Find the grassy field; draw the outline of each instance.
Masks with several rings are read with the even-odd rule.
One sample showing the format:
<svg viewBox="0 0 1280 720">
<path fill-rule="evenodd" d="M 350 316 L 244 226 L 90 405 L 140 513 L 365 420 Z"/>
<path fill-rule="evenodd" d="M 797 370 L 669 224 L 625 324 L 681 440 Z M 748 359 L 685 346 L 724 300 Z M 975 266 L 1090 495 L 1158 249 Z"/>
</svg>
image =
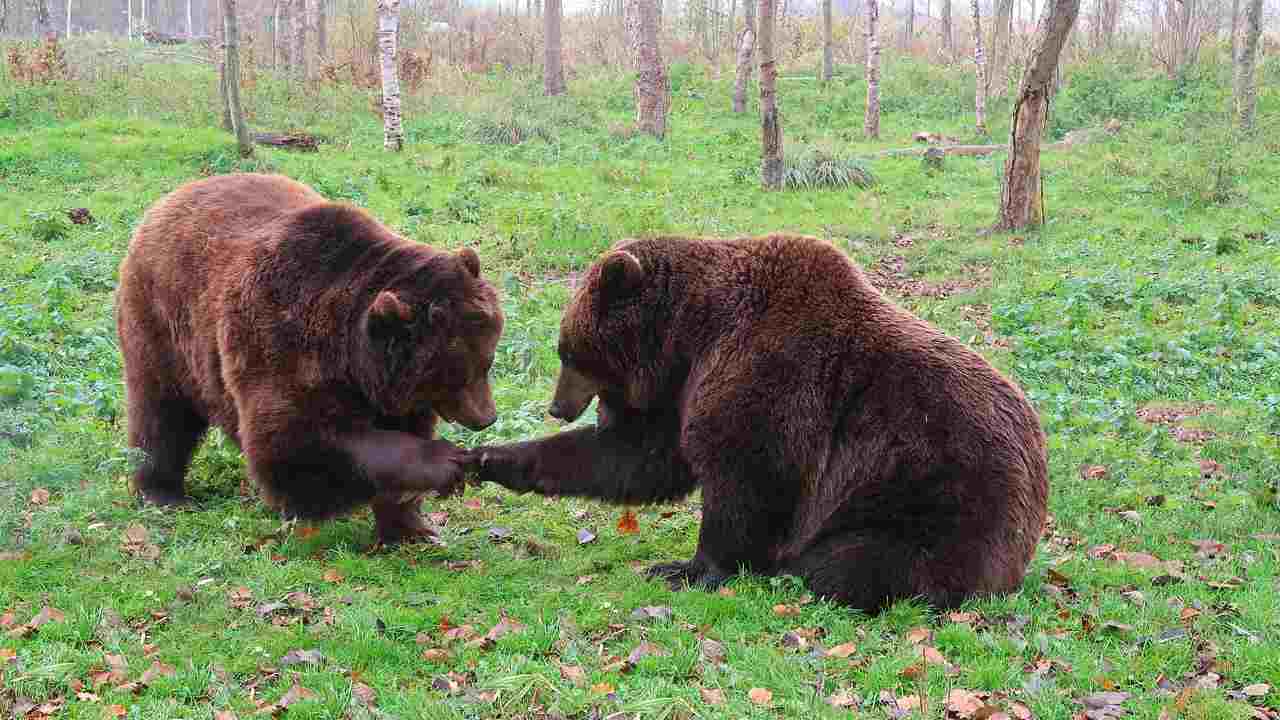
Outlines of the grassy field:
<svg viewBox="0 0 1280 720">
<path fill-rule="evenodd" d="M 628 135 L 632 96 L 625 77 L 579 76 L 563 101 L 538 98 L 536 80 L 518 75 L 480 77 L 466 97 L 423 97 L 410 104 L 405 153 L 386 156 L 365 93 L 329 90 L 292 96 L 263 78 L 248 95 L 256 128 L 315 130 L 330 141 L 312 156 L 268 151 L 238 162 L 229 136 L 213 127 L 212 78 L 197 67 L 155 66 L 128 78 L 31 88 L 0 79 L 0 716 L 220 718 L 287 712 L 289 718 L 923 717 L 949 720 L 1111 718 L 1214 720 L 1280 718 L 1280 448 L 1280 141 L 1275 134 L 1241 142 L 1226 129 L 1227 68 L 1208 62 L 1180 83 L 1141 75 L 1119 62 L 1075 68 L 1054 104 L 1053 135 L 1120 118 L 1122 131 L 1044 158 L 1048 224 L 1037 233 L 991 235 L 1003 158 L 949 158 L 944 173 L 928 175 L 914 156 L 867 159 L 875 186 L 766 194 L 757 189 L 758 116 L 728 113 L 730 85 L 690 66 L 673 67 L 674 107 L 668 143 Z M 139 508 L 127 492 L 120 367 L 111 308 L 117 263 L 143 210 L 189 178 L 242 169 L 280 171 L 372 212 L 411 238 L 448 247 L 472 244 L 503 294 L 508 324 L 494 372 L 501 421 L 484 433 L 446 432 L 467 445 L 551 432 L 543 413 L 557 369 L 554 340 L 570 277 L 616 238 L 659 231 L 722 235 L 788 230 L 826 237 L 851 253 L 897 301 L 972 345 L 1026 387 L 1050 436 L 1053 522 L 1021 592 L 941 615 L 908 601 L 870 619 L 812 598 L 790 579 L 741 578 L 722 593 L 673 592 L 636 574 L 642 564 L 692 555 L 699 503 L 640 509 L 638 532 L 620 532 L 616 507 L 517 496 L 489 487 L 428 507 L 446 545 L 376 550 L 367 515 L 315 527 L 285 527 L 246 491 L 242 458 L 215 433 L 197 458 L 189 484 L 198 506 L 178 513 Z M 971 81 L 963 71 L 888 61 L 883 143 L 860 140 L 863 87 L 855 71 L 825 88 L 799 75 L 780 83 L 787 151 L 854 157 L 909 144 L 912 132 L 929 129 L 970 140 Z M 1280 123 L 1280 62 L 1264 65 L 1259 127 Z M 1007 107 L 997 103 L 995 134 L 1007 133 Z M 85 225 L 66 220 L 70 208 L 88 208 Z"/>
</svg>

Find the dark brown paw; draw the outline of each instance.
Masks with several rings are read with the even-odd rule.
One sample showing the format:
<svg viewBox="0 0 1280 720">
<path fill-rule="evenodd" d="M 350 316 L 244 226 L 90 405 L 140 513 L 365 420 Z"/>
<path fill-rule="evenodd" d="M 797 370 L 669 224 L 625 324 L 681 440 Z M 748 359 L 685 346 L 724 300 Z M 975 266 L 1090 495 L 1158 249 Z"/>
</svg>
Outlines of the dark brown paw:
<svg viewBox="0 0 1280 720">
<path fill-rule="evenodd" d="M 387 529 L 379 528 L 377 532 L 379 545 L 387 547 L 404 544 L 425 543 L 436 545 L 443 545 L 434 529 L 428 526 L 417 528 L 402 527 Z"/>
<path fill-rule="evenodd" d="M 534 475 L 530 459 L 524 454 L 503 446 L 480 447 L 472 451 L 474 475 L 477 482 L 491 482 L 517 492 L 527 492 L 535 489 Z"/>
<path fill-rule="evenodd" d="M 656 564 L 646 569 L 645 573 L 648 578 L 665 580 L 672 590 L 679 590 L 685 587 L 693 587 L 710 590 L 717 589 L 726 583 L 731 576 L 708 567 L 701 563 L 693 561 Z"/>
<path fill-rule="evenodd" d="M 146 505 L 151 505 L 159 507 L 167 507 L 174 508 L 192 505 L 194 501 L 188 496 L 180 492 L 164 490 L 143 490 L 138 493 L 142 503 Z"/>
</svg>

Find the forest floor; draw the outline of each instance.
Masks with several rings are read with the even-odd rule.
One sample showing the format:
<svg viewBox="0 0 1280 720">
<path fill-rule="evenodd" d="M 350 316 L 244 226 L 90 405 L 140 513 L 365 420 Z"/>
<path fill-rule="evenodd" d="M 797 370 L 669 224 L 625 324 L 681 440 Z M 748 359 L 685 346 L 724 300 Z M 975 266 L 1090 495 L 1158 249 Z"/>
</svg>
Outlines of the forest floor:
<svg viewBox="0 0 1280 720">
<path fill-rule="evenodd" d="M 943 173 L 927 175 L 916 156 L 867 160 L 874 187 L 760 192 L 758 115 L 728 113 L 730 84 L 683 65 L 673 69 L 674 106 L 667 143 L 628 135 L 631 94 L 626 78 L 581 76 L 561 101 L 538 98 L 536 79 L 490 76 L 467 98 L 434 98 L 409 104 L 405 153 L 385 154 L 365 95 L 322 91 L 295 97 L 263 80 L 246 93 L 256 129 L 316 131 L 327 140 L 314 155 L 259 149 L 256 159 L 238 162 L 230 136 L 213 127 L 212 78 L 199 68 L 168 66 L 97 86 L 26 87 L 0 82 L 0 716 L 226 718 L 286 712 L 289 718 L 925 717 L 949 720 L 1111 718 L 1214 720 L 1280 718 L 1280 512 L 1273 492 L 1280 464 L 1280 174 L 1275 134 L 1239 144 L 1221 120 L 1229 85 L 1224 67 L 1207 67 L 1181 85 L 1109 65 L 1079 68 L 1055 103 L 1054 135 L 1120 118 L 1122 131 L 1044 158 L 1047 224 L 1036 233 L 983 234 L 995 215 L 1003 157 L 948 158 Z M 1052 522 L 1021 591 L 942 614 L 908 601 L 870 618 L 813 598 L 792 579 L 740 578 L 719 593 L 673 591 L 636 573 L 645 564 L 692 555 L 699 502 L 640 509 L 637 530 L 619 528 L 620 509 L 578 500 L 548 501 L 488 487 L 427 506 L 445 544 L 378 550 L 367 513 L 323 525 L 288 527 L 243 490 L 244 462 L 216 433 L 200 452 L 189 477 L 196 507 L 179 512 L 139 508 L 127 491 L 119 353 L 111 311 L 117 264 L 144 209 L 185 180 L 239 169 L 279 171 L 368 210 L 410 237 L 442 246 L 474 245 L 502 294 L 508 322 L 493 374 L 501 421 L 481 434 L 445 429 L 463 444 L 533 437 L 552 430 L 544 412 L 557 369 L 555 339 L 570 277 L 617 238 L 656 231 L 727 236 L 789 230 L 825 237 L 848 251 L 894 299 L 977 349 L 1026 388 L 1049 434 Z M 784 80 L 780 100 L 788 152 L 856 157 L 911 144 L 911 133 L 928 129 L 973 142 L 964 72 L 890 62 L 886 70 L 884 141 L 861 141 L 861 81 Z M 1274 60 L 1261 99 L 1260 127 L 1275 127 L 1280 107 Z"/>
</svg>

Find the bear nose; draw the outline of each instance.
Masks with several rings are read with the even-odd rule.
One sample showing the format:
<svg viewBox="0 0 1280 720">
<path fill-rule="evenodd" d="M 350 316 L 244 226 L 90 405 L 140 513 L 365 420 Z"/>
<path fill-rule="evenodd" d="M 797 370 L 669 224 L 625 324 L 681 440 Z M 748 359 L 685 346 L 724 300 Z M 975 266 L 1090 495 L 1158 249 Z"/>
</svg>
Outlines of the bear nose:
<svg viewBox="0 0 1280 720">
<path fill-rule="evenodd" d="M 561 420 L 569 420 L 568 413 L 561 403 L 557 401 L 553 401 L 548 409 L 548 413 L 554 418 Z"/>
</svg>

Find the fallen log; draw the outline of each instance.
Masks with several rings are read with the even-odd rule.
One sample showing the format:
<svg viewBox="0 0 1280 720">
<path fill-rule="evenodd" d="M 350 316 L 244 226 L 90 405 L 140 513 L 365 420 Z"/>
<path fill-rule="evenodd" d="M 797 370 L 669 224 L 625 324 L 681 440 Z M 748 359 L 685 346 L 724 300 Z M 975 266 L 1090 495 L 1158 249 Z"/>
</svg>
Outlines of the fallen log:
<svg viewBox="0 0 1280 720">
<path fill-rule="evenodd" d="M 939 150 L 947 155 L 966 156 L 984 156 L 1007 151 L 1008 144 L 978 145 L 950 144 L 931 144 L 933 133 L 918 133 L 912 138 L 919 142 L 931 142 L 926 146 L 882 151 L 868 155 L 867 157 L 904 156 L 920 156 L 932 149 Z M 1042 151 L 1060 151 L 1091 142 L 1101 134 L 1115 135 L 1123 128 L 1119 120 L 1111 120 L 1102 128 L 1089 128 L 1079 129 L 1068 132 L 1062 141 L 1040 145 Z"/>
<path fill-rule="evenodd" d="M 318 148 L 319 140 L 315 136 L 304 134 L 258 133 L 253 136 L 254 143 L 261 145 L 276 147 L 288 150 L 294 150 L 304 152 L 315 152 Z"/>
</svg>

